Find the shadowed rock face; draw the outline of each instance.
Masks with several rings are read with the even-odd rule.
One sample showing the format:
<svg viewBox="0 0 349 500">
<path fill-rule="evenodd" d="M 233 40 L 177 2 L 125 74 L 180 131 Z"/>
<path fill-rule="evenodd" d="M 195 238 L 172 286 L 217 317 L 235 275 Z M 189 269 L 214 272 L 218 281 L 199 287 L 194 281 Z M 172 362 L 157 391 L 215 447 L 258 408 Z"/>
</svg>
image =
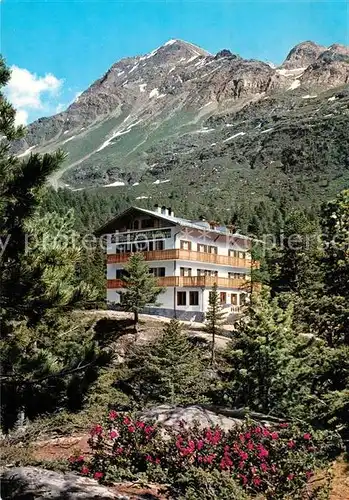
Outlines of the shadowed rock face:
<svg viewBox="0 0 349 500">
<path fill-rule="evenodd" d="M 268 112 L 271 117 L 277 109 L 282 121 L 296 119 L 295 113 L 289 111 L 304 103 L 303 98 L 348 83 L 348 47 L 336 44 L 326 48 L 311 42 L 303 42 L 292 49 L 282 66 L 278 68 L 257 60 L 244 59 L 225 49 L 214 56 L 199 47 L 181 40 L 171 40 L 148 54 L 122 59 L 116 63 L 84 92 L 63 112 L 51 117 L 39 119 L 28 127 L 26 137 L 14 146 L 14 153 L 47 152 L 61 148 L 67 151 L 68 157 L 61 171 L 52 177 L 51 182 L 55 187 L 64 185 L 63 180 L 73 187 L 104 185 L 118 181 L 129 183 L 136 182 L 147 172 L 155 172 L 153 164 L 161 165 L 167 162 L 169 153 L 173 156 L 172 164 L 180 162 L 183 154 L 188 159 L 188 145 L 192 149 L 194 144 L 214 145 L 215 149 L 203 153 L 208 159 L 224 155 L 227 148 L 242 143 L 241 139 L 230 143 L 227 129 L 212 129 L 205 123 L 209 120 L 219 122 L 221 116 L 227 114 L 227 127 L 236 124 L 237 128 L 230 136 L 243 133 L 247 142 L 246 129 L 254 130 L 258 123 L 253 125 L 244 119 L 242 129 L 239 124 L 242 109 L 255 120 L 260 105 L 268 109 L 268 102 L 273 103 Z M 202 138 L 210 138 L 209 144 Z M 311 119 L 319 119 L 313 114 Z"/>
</svg>

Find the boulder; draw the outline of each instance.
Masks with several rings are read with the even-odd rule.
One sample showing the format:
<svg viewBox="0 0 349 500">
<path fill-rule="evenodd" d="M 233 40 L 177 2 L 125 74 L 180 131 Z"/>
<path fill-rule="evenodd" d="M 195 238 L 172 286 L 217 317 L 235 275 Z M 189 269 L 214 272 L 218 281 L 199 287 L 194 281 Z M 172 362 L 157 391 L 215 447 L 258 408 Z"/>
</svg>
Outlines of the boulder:
<svg viewBox="0 0 349 500">
<path fill-rule="evenodd" d="M 73 473 L 69 473 L 65 474 L 43 469 L 36 467 L 18 467 L 14 468 L 4 468 L 1 472 L 1 500 L 54 500 L 58 499 L 73 500 L 86 500 L 101 499 L 112 500 L 126 498 L 128 497 L 118 495 L 106 487 L 99 485 L 95 480 L 79 476 Z"/>
<path fill-rule="evenodd" d="M 218 411 L 212 411 L 209 409 L 199 405 L 195 405 L 183 407 L 166 405 L 160 405 L 147 410 L 142 413 L 141 418 L 147 420 L 152 420 L 161 423 L 164 427 L 178 429 L 183 426 L 186 428 L 192 426 L 194 422 L 197 422 L 201 428 L 213 427 L 218 426 L 224 430 L 227 431 L 243 423 L 243 418 L 236 418 L 224 415 Z"/>
</svg>

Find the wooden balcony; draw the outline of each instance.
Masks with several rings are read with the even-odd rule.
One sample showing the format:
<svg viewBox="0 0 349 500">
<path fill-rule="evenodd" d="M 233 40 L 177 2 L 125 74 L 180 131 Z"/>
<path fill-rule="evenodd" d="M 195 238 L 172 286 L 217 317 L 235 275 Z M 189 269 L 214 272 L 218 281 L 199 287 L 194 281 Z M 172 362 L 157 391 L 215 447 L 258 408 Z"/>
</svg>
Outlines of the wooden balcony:
<svg viewBox="0 0 349 500">
<path fill-rule="evenodd" d="M 200 287 L 204 288 L 206 287 L 211 288 L 216 283 L 218 287 L 221 287 L 231 289 L 239 289 L 249 291 L 250 286 L 250 282 L 243 279 L 234 279 L 218 277 L 198 276 L 168 276 L 166 277 L 162 277 L 157 280 L 159 286 L 164 287 Z M 119 279 L 112 279 L 107 282 L 108 289 L 123 288 L 123 281 Z"/>
<path fill-rule="evenodd" d="M 170 250 L 152 251 L 142 252 L 146 261 L 178 260 L 203 262 L 240 268 L 250 268 L 252 261 L 229 256 L 203 252 L 199 252 L 177 249 L 168 249 Z M 123 263 L 127 262 L 131 254 L 129 253 L 120 253 L 116 254 L 107 254 L 107 263 Z M 259 261 L 253 261 L 252 264 L 253 268 L 259 268 Z"/>
</svg>

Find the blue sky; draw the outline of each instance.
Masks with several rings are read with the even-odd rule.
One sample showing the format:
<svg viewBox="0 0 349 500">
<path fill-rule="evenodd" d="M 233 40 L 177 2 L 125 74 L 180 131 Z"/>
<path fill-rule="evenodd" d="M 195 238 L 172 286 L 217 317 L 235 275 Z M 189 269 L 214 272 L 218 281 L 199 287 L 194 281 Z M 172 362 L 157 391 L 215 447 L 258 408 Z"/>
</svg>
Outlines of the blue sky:
<svg viewBox="0 0 349 500">
<path fill-rule="evenodd" d="M 10 66 L 15 66 L 11 94 L 12 100 L 21 111 L 21 121 L 29 121 L 65 108 L 74 97 L 105 72 L 111 65 L 122 57 L 142 54 L 150 51 L 170 39 L 179 38 L 192 42 L 213 53 L 226 47 L 244 57 L 281 63 L 290 49 L 296 44 L 305 40 L 313 40 L 320 44 L 349 43 L 349 12 L 347 0 L 317 1 L 295 0 L 290 1 L 278 0 L 231 1 L 227 0 L 204 1 L 196 0 L 123 1 L 113 0 L 45 0 L 0 0 L 1 18 L 1 51 Z"/>
</svg>

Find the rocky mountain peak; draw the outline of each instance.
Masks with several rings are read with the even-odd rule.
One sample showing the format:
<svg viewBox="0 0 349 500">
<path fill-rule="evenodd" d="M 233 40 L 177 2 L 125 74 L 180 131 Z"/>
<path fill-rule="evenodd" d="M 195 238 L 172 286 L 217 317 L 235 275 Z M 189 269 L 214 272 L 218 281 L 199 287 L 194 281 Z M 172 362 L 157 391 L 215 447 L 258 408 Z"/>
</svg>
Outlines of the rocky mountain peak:
<svg viewBox="0 0 349 500">
<path fill-rule="evenodd" d="M 230 50 L 226 49 L 223 49 L 216 54 L 215 59 L 227 58 L 232 59 L 242 59 L 237 54 L 233 54 Z"/>
<path fill-rule="evenodd" d="M 315 62 L 318 57 L 325 51 L 326 51 L 326 47 L 317 44 L 312 41 L 306 41 L 298 44 L 290 51 L 282 65 L 283 68 L 288 69 L 293 69 L 302 67 L 304 68 Z"/>
</svg>

